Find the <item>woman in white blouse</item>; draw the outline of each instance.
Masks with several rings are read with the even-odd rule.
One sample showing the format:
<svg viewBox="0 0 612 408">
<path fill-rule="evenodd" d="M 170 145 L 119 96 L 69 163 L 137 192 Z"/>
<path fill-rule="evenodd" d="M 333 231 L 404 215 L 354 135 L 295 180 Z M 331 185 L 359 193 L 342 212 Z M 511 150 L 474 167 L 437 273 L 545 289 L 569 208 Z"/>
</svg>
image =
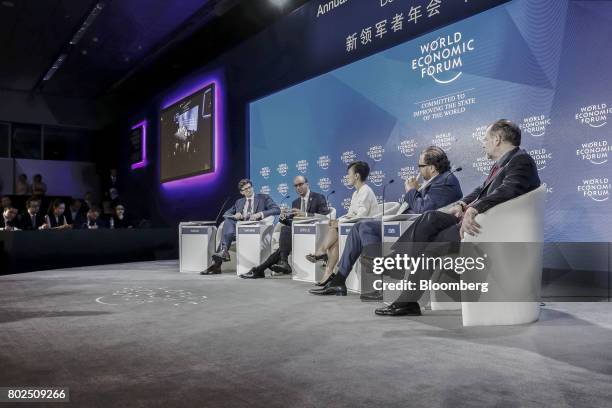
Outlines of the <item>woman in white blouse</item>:
<svg viewBox="0 0 612 408">
<path fill-rule="evenodd" d="M 338 222 L 344 220 L 354 218 L 364 218 L 373 217 L 378 211 L 378 203 L 375 195 L 371 188 L 366 183 L 370 170 L 369 165 L 365 162 L 361 161 L 357 161 L 350 164 L 347 169 L 347 183 L 355 188 L 347 214 L 343 216 L 338 220 L 331 220 L 329 231 L 323 244 L 317 250 L 315 254 L 310 254 L 305 257 L 310 261 L 314 263 L 320 260 L 326 261 L 326 268 L 324 276 L 318 285 L 325 285 L 331 276 L 338 261 L 339 255 L 338 230 Z"/>
</svg>

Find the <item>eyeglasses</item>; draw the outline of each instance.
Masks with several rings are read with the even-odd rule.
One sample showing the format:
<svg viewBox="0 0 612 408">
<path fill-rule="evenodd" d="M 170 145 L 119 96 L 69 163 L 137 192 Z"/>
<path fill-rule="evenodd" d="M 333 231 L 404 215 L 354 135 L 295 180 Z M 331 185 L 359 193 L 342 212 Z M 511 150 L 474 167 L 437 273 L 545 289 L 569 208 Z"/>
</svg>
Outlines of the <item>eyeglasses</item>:
<svg viewBox="0 0 612 408">
<path fill-rule="evenodd" d="M 241 190 L 240 188 L 240 192 L 244 192 L 249 190 L 253 187 L 250 185 L 246 187 L 243 187 Z"/>
<path fill-rule="evenodd" d="M 421 168 L 429 166 L 428 164 L 418 164 L 418 167 Z"/>
<path fill-rule="evenodd" d="M 303 185 L 307 183 L 297 183 L 299 184 L 294 184 L 294 187 L 297 187 L 295 188 L 303 186 Z"/>
</svg>

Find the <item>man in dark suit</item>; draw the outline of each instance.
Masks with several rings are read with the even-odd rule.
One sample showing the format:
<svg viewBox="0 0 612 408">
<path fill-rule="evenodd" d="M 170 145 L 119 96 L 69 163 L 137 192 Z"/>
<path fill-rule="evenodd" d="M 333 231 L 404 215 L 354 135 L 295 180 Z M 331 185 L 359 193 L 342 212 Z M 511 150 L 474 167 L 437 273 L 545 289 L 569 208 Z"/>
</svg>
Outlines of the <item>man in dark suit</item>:
<svg viewBox="0 0 612 408">
<path fill-rule="evenodd" d="M 446 154 L 440 147 L 430 146 L 422 152 L 419 158 L 419 175 L 425 180 L 425 184 L 421 186 L 415 178 L 407 180 L 405 184 L 406 193 L 404 197 L 404 203 L 399 207 L 398 214 L 419 214 L 440 208 L 459 200 L 462 196 L 459 181 L 451 171 L 451 165 Z M 368 220 L 355 223 L 347 238 L 346 245 L 338 264 L 338 271 L 323 288 L 309 290 L 316 295 L 334 295 L 339 291 L 345 291 L 345 281 L 359 257 L 367 247 L 382 243 L 382 220 Z M 361 295 L 362 300 L 382 300 L 382 295 L 379 291 Z"/>
<path fill-rule="evenodd" d="M 20 219 L 19 228 L 22 230 L 33 230 L 44 229 L 48 227 L 45 221 L 44 215 L 39 213 L 40 208 L 41 204 L 41 199 L 34 197 L 30 197 L 26 202 L 26 211 L 21 215 Z"/>
<path fill-rule="evenodd" d="M 82 204 L 81 200 L 77 199 L 72 199 L 68 209 L 64 214 L 66 218 L 67 223 L 73 226 L 73 228 L 79 228 L 85 223 L 86 219 L 86 215 L 82 208 Z"/>
<path fill-rule="evenodd" d="M 80 229 L 103 229 L 107 228 L 106 223 L 100 217 L 101 209 L 95 205 L 92 205 L 87 212 L 86 219 L 84 223 L 80 225 Z"/>
<path fill-rule="evenodd" d="M 291 226 L 293 218 L 297 216 L 302 217 L 318 214 L 326 215 L 330 213 L 325 196 L 310 190 L 308 181 L 305 176 L 296 176 L 294 179 L 294 187 L 299 196 L 296 200 L 293 201 L 291 210 L 287 212 L 283 211 L 280 217 L 280 222 L 283 224 L 280 231 L 279 248 L 270 255 L 262 264 L 255 267 L 245 274 L 240 275 L 241 278 L 250 279 L 265 278 L 265 269 L 270 268 L 276 273 L 283 274 L 291 274 L 292 270 L 288 262 L 288 257 L 292 248 Z"/>
<path fill-rule="evenodd" d="M 19 230 L 18 226 L 17 211 L 12 205 L 8 205 L 2 209 L 2 216 L 0 219 L 0 230 L 8 231 L 12 231 Z"/>
<path fill-rule="evenodd" d="M 535 161 L 525 150 L 519 148 L 521 141 L 521 130 L 515 123 L 502 118 L 489 126 L 483 141 L 483 147 L 488 158 L 495 162 L 485 182 L 454 205 L 448 212 L 432 211 L 426 212 L 411 225 L 394 246 L 394 250 L 399 250 L 402 243 L 451 242 L 458 242 L 467 234 L 474 236 L 478 234 L 480 226 L 475 220 L 476 215 L 483 213 L 495 206 L 531 191 L 540 186 L 540 182 Z M 394 316 L 403 315 L 421 315 L 420 307 L 416 301 L 406 301 L 420 298 L 420 293 L 415 292 L 412 299 L 405 293 L 396 301 L 387 307 L 376 309 L 375 314 L 380 315 Z"/>
<path fill-rule="evenodd" d="M 239 190 L 243 197 L 237 200 L 232 208 L 229 209 L 223 216 L 225 220 L 221 233 L 222 237 L 219 247 L 213 257 L 213 264 L 207 269 L 201 272 L 202 275 L 217 274 L 221 273 L 221 263 L 230 260 L 229 249 L 236 236 L 236 223 L 241 220 L 252 220 L 256 221 L 261 220 L 269 216 L 274 216 L 280 214 L 280 209 L 270 196 L 263 194 L 255 194 L 251 180 L 247 179 L 242 179 L 238 185 Z"/>
</svg>

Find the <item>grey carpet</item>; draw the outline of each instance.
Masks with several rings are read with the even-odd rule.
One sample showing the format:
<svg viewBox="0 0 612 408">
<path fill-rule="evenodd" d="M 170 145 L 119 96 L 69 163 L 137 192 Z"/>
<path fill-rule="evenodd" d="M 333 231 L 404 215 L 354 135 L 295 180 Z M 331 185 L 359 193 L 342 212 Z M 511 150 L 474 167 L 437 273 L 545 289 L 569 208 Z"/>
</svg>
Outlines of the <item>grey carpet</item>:
<svg viewBox="0 0 612 408">
<path fill-rule="evenodd" d="M 357 296 L 319 298 L 306 293 L 311 285 L 280 278 L 251 281 L 239 279 L 232 273 L 208 277 L 178 273 L 178 262 L 151 262 L 38 272 L 0 277 L 0 386 L 70 386 L 72 403 L 56 406 L 109 407 L 562 407 L 609 407 L 612 400 L 612 307 L 610 303 L 548 303 L 536 324 L 512 327 L 462 328 L 459 312 L 426 312 L 420 317 L 383 318 L 373 315 L 374 304 L 360 302 Z"/>
</svg>

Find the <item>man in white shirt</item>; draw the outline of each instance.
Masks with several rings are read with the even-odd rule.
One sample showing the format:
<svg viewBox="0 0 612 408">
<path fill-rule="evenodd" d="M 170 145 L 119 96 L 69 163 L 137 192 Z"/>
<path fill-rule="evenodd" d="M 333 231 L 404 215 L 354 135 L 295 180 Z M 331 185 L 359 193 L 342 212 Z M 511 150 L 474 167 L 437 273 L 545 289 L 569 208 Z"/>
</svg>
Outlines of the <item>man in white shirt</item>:
<svg viewBox="0 0 612 408">
<path fill-rule="evenodd" d="M 324 243 L 314 254 L 307 255 L 307 259 L 313 263 L 319 260 L 327 260 L 326 270 L 323 279 L 318 283 L 321 286 L 325 285 L 323 289 L 316 291 L 316 294 L 327 289 L 339 256 L 338 229 L 338 221 L 345 219 L 374 217 L 378 211 L 378 203 L 375 194 L 366 182 L 370 172 L 369 165 L 365 162 L 361 161 L 357 161 L 350 164 L 347 169 L 347 183 L 355 188 L 347 214 L 337 220 L 330 221 L 330 227 Z M 334 293 L 345 296 L 346 294 L 346 287 L 343 283 L 333 286 Z"/>
</svg>

